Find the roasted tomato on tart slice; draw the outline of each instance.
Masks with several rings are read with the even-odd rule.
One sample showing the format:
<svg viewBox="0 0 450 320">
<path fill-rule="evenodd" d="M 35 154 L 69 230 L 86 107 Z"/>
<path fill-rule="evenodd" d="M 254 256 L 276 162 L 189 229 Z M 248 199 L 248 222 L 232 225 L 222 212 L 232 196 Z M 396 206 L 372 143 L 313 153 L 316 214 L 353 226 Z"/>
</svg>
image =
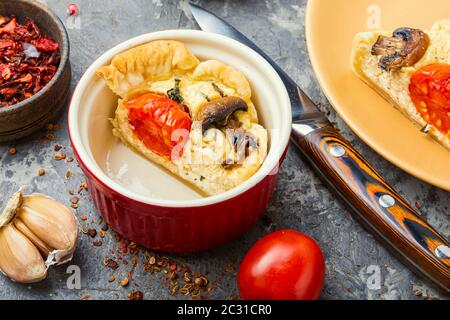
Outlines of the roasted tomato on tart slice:
<svg viewBox="0 0 450 320">
<path fill-rule="evenodd" d="M 257 111 L 252 101 L 252 93 L 249 83 L 243 74 L 230 66 L 216 60 L 200 61 L 181 43 L 176 41 L 155 41 L 126 51 L 116 56 L 109 65 L 98 70 L 97 74 L 105 80 L 112 91 L 119 96 L 115 117 L 112 122 L 114 135 L 129 147 L 153 162 L 160 165 L 201 190 L 207 195 L 215 195 L 229 190 L 244 182 L 256 173 L 267 156 L 268 142 L 267 130 L 259 123 Z"/>
<path fill-rule="evenodd" d="M 125 107 L 129 109 L 129 123 L 137 137 L 143 142 L 145 146 L 153 152 L 161 156 L 171 157 L 173 148 L 181 141 L 173 140 L 173 135 L 176 130 L 185 130 L 190 132 L 192 121 L 188 113 L 175 101 L 163 95 L 151 93 L 145 93 L 135 98 L 126 100 L 124 103 Z"/>
<path fill-rule="evenodd" d="M 450 132 L 450 64 L 432 64 L 422 67 L 411 75 L 409 88 L 410 96 L 418 111 L 426 122 L 436 127 L 441 132 L 447 136 Z"/>
<path fill-rule="evenodd" d="M 373 88 L 418 126 L 425 133 L 450 150 L 450 20 L 443 20 L 435 23 L 429 31 L 406 27 L 400 27 L 393 31 L 382 31 L 364 32 L 357 34 L 354 40 L 351 62 L 351 66 L 356 75 Z"/>
</svg>

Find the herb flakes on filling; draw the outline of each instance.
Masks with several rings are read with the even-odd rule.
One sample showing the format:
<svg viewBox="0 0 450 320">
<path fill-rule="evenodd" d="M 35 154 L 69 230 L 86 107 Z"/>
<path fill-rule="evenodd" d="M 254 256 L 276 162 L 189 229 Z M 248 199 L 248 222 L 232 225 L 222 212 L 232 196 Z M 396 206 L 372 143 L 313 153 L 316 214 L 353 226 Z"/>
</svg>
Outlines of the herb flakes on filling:
<svg viewBox="0 0 450 320">
<path fill-rule="evenodd" d="M 170 99 L 175 101 L 180 104 L 183 104 L 184 100 L 184 99 L 181 94 L 180 89 L 180 84 L 181 80 L 179 79 L 175 79 L 175 87 L 167 91 L 167 94 Z"/>
</svg>

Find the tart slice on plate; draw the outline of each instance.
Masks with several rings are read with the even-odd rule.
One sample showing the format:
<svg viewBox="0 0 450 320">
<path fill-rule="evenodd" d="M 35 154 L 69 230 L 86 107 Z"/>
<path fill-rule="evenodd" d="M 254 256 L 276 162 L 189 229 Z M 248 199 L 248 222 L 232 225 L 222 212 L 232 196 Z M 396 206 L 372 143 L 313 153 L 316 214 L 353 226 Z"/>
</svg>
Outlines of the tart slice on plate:
<svg viewBox="0 0 450 320">
<path fill-rule="evenodd" d="M 259 122 L 257 112 L 252 100 L 252 93 L 249 83 L 242 73 L 216 60 L 200 61 L 182 43 L 175 41 L 154 41 L 126 51 L 116 56 L 109 65 L 99 69 L 97 73 L 119 97 L 115 117 L 112 121 L 114 135 L 121 139 L 125 144 L 151 161 L 163 167 L 200 190 L 206 195 L 215 195 L 229 190 L 243 183 L 257 172 L 267 155 L 268 141 L 267 131 Z"/>
<path fill-rule="evenodd" d="M 429 31 L 403 27 L 390 32 L 386 31 L 365 32 L 357 34 L 354 40 L 351 61 L 351 66 L 356 75 L 373 88 L 418 126 L 424 133 L 428 134 L 446 148 L 450 150 L 450 20 L 443 20 L 435 23 Z"/>
</svg>

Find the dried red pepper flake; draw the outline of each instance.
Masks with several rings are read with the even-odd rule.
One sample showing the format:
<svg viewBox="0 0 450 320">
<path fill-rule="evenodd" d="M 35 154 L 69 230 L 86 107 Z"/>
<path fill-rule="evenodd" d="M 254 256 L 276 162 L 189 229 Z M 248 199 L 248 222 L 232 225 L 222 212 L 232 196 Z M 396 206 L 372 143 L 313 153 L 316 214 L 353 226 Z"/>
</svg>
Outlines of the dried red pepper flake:
<svg viewBox="0 0 450 320">
<path fill-rule="evenodd" d="M 9 18 L 7 17 L 1 17 L 3 22 L 0 28 L 0 33 L 13 33 L 14 31 L 17 27 L 17 21 L 15 17 L 14 16 Z"/>
<path fill-rule="evenodd" d="M 57 71 L 60 61 L 60 47 L 58 43 L 44 34 L 33 20 L 29 19 L 23 24 L 19 23 L 15 16 L 0 16 L 0 107 L 10 106 L 18 103 L 31 97 L 42 89 L 53 78 Z"/>
<path fill-rule="evenodd" d="M 8 48 L 13 46 L 14 44 L 15 43 L 11 40 L 0 40 L 0 49 Z"/>
<path fill-rule="evenodd" d="M 31 41 L 31 45 L 32 44 L 40 51 L 49 52 L 53 52 L 59 50 L 59 44 L 52 40 L 47 38 L 42 38 L 40 39 Z"/>
</svg>

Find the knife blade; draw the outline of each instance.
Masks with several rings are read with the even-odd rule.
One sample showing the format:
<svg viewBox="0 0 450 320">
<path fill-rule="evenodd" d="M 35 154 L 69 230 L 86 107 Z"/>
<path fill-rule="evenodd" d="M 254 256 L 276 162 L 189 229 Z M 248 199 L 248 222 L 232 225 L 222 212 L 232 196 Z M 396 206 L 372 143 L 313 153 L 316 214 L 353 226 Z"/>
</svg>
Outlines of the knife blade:
<svg viewBox="0 0 450 320">
<path fill-rule="evenodd" d="M 193 15 L 202 30 L 220 34 L 236 40 L 246 45 L 255 51 L 268 61 L 277 72 L 285 84 L 287 90 L 291 101 L 293 120 L 296 121 L 300 121 L 315 118 L 320 118 L 324 121 L 327 121 L 323 114 L 306 94 L 299 88 L 291 77 L 285 73 L 283 69 L 276 64 L 269 56 L 245 36 L 221 18 L 197 5 L 192 3 L 189 4 L 189 5 Z"/>
<path fill-rule="evenodd" d="M 266 59 L 277 72 L 285 85 L 291 101 L 293 117 L 291 140 L 307 161 L 332 191 L 334 191 L 349 208 L 351 213 L 392 252 L 412 270 L 429 281 L 446 294 L 450 294 L 450 243 L 422 218 L 422 215 L 403 199 L 359 153 L 344 139 L 312 101 L 292 79 L 262 50 L 236 29 L 220 17 L 193 3 L 188 3 L 193 15 L 202 30 L 220 34 L 245 44 Z"/>
</svg>

